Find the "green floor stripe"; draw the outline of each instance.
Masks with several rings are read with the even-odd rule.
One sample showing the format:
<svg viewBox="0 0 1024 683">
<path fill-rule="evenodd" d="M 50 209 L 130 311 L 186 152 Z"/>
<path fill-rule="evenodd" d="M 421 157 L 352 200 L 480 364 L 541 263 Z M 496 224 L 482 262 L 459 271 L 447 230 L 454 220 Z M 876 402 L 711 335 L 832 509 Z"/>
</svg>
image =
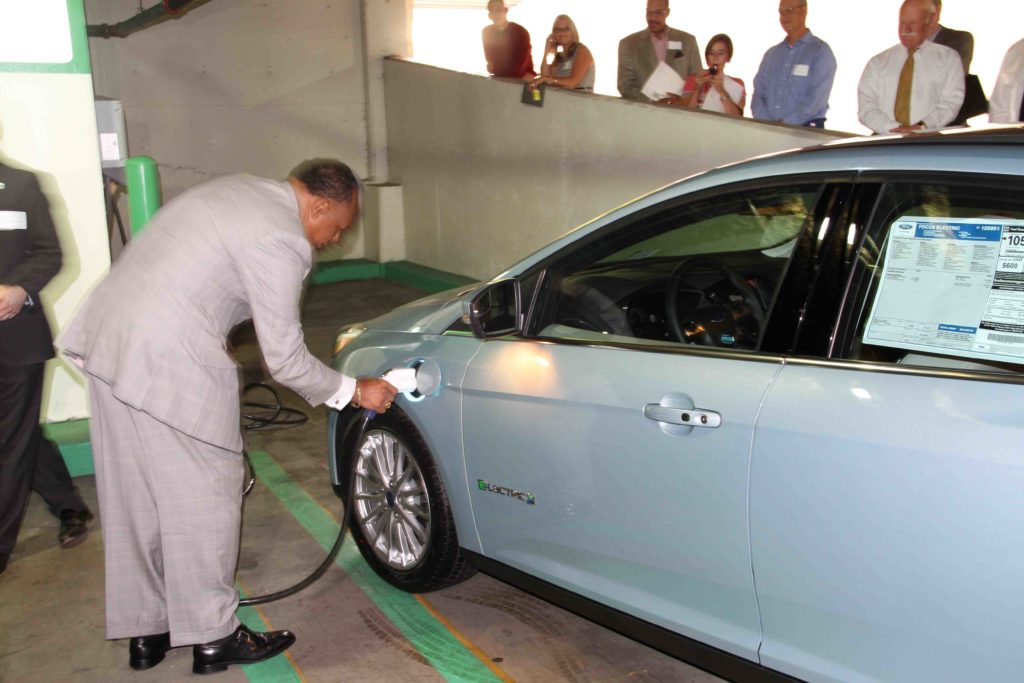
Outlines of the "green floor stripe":
<svg viewBox="0 0 1024 683">
<path fill-rule="evenodd" d="M 251 683 L 301 683 L 302 679 L 286 656 L 281 655 L 257 664 L 241 665 L 241 669 Z M 266 631 L 271 628 L 262 618 L 257 610 L 253 607 L 240 607 L 237 611 L 237 616 L 250 629 L 258 631 Z M 243 590 L 239 587 L 240 594 L 243 598 L 247 596 Z"/>
<path fill-rule="evenodd" d="M 374 603 L 447 681 L 471 682 L 500 681 L 489 668 L 468 650 L 411 595 L 393 588 L 377 576 L 363 560 L 350 538 L 343 546 L 336 562 L 346 571 L 353 581 Z M 255 451 L 249 453 L 255 474 L 326 551 L 332 546 L 339 529 L 338 523 L 319 505 L 265 452 Z"/>
</svg>

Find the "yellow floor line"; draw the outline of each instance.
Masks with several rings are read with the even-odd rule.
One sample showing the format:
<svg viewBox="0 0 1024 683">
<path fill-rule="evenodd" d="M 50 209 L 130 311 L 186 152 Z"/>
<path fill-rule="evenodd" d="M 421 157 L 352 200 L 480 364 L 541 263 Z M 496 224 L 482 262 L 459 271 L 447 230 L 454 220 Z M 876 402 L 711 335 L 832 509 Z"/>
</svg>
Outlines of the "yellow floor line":
<svg viewBox="0 0 1024 683">
<path fill-rule="evenodd" d="M 445 617 L 441 614 L 420 594 L 414 594 L 415 599 L 456 638 L 459 642 L 471 652 L 501 680 L 507 683 L 515 683 L 515 679 L 510 676 L 490 658 L 477 646 L 465 636 Z"/>
</svg>

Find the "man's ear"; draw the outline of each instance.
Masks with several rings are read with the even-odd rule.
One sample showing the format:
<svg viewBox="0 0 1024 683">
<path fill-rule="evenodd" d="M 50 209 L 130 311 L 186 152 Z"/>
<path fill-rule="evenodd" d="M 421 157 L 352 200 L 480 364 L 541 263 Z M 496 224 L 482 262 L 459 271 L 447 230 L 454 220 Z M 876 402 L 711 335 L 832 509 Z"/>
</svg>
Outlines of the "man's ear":
<svg viewBox="0 0 1024 683">
<path fill-rule="evenodd" d="M 319 219 L 330 212 L 332 201 L 328 198 L 314 195 L 310 207 L 311 216 L 315 219 Z"/>
</svg>

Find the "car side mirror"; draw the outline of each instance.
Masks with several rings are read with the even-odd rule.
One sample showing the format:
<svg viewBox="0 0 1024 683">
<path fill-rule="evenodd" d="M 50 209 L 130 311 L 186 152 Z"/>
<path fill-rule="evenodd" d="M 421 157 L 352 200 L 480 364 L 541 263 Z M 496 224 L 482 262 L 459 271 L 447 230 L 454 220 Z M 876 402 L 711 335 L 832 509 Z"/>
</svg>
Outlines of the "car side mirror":
<svg viewBox="0 0 1024 683">
<path fill-rule="evenodd" d="M 521 333 L 521 299 L 518 279 L 508 279 L 486 285 L 471 296 L 465 305 L 464 315 L 477 338 L 488 338 Z"/>
</svg>

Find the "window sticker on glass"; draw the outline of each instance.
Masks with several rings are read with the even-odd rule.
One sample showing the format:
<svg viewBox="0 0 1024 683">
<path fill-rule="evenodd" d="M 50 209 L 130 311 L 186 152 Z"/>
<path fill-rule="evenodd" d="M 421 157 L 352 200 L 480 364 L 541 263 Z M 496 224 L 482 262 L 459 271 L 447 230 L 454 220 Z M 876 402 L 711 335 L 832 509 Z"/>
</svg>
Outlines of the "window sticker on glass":
<svg viewBox="0 0 1024 683">
<path fill-rule="evenodd" d="M 918 351 L 1000 361 L 1019 362 L 1024 358 L 1024 220 L 1000 219 L 968 219 L 903 216 L 892 223 L 880 284 L 863 337 L 864 343 Z"/>
</svg>

